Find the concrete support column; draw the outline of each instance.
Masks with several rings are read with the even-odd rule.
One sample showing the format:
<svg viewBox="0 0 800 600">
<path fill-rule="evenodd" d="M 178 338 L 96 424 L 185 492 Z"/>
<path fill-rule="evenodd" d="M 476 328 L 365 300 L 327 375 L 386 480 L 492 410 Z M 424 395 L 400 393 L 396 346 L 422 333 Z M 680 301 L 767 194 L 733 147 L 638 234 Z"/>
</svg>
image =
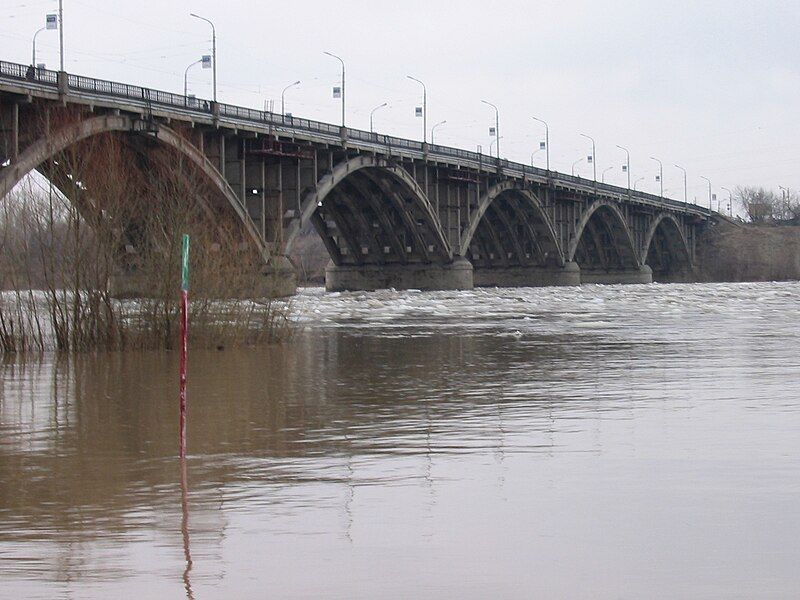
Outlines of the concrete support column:
<svg viewBox="0 0 800 600">
<path fill-rule="evenodd" d="M 69 80 L 68 73 L 64 71 L 59 71 L 57 75 L 57 82 L 59 95 L 64 96 L 68 94 L 69 88 Z"/>
<path fill-rule="evenodd" d="M 252 270 L 252 275 L 249 279 L 249 283 L 244 288 L 219 299 L 230 299 L 235 297 L 259 299 L 268 298 L 287 297 L 295 294 L 297 285 L 297 277 L 295 268 L 285 256 L 272 256 L 267 265 L 253 265 Z M 136 271 L 119 269 L 109 279 L 109 291 L 114 298 L 124 299 L 152 297 L 152 280 Z"/>
<path fill-rule="evenodd" d="M 382 289 L 456 290 L 468 290 L 473 288 L 473 269 L 471 263 L 464 258 L 459 257 L 449 264 L 444 265 L 430 264 L 339 266 L 330 263 L 326 269 L 326 290 L 330 292 L 339 291 L 372 291 Z"/>
<path fill-rule="evenodd" d="M 696 282 L 697 278 L 692 268 L 687 266 L 682 268 L 676 269 L 669 272 L 653 272 L 653 281 L 659 283 L 692 283 Z"/>
<path fill-rule="evenodd" d="M 581 273 L 577 263 L 569 262 L 562 267 L 518 267 L 483 269 L 476 269 L 474 273 L 474 286 L 479 287 L 536 287 L 559 286 L 576 286 L 581 284 Z"/>
<path fill-rule="evenodd" d="M 11 157 L 15 162 L 19 155 L 19 143 L 20 131 L 19 127 L 20 123 L 19 116 L 19 106 L 16 102 L 11 105 L 11 114 L 11 144 L 10 153 Z"/>
<path fill-rule="evenodd" d="M 604 271 L 580 269 L 581 283 L 586 284 L 603 284 L 607 285 L 620 284 L 649 284 L 653 282 L 653 274 L 652 270 L 649 266 L 645 265 L 637 269 Z"/>
</svg>

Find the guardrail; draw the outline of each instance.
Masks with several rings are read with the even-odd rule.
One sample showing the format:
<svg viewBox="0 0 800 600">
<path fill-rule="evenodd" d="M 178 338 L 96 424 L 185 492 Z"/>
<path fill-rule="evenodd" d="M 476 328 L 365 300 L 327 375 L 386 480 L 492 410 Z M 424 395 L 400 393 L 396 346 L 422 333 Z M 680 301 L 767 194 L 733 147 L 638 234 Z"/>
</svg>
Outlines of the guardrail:
<svg viewBox="0 0 800 600">
<path fill-rule="evenodd" d="M 708 216 L 713 212 L 694 204 L 690 205 L 673 199 L 611 185 L 509 161 L 462 149 L 438 145 L 428 145 L 428 155 L 432 157 L 460 159 L 486 165 L 494 165 L 530 176 L 544 178 L 567 185 L 593 188 L 613 195 L 681 210 L 688 210 Z M 69 74 L 67 80 L 68 89 L 142 102 L 149 106 L 155 105 L 182 109 L 206 116 L 214 116 L 214 103 L 208 100 L 122 83 Z M 216 103 L 219 116 L 257 123 L 328 135 L 340 136 L 341 128 L 332 124 L 222 103 Z M 59 72 L 0 60 L 0 77 L 43 85 L 57 89 L 59 84 Z M 422 153 L 426 150 L 421 142 L 346 127 L 347 139 L 359 142 L 375 144 L 389 148 L 401 148 Z"/>
</svg>

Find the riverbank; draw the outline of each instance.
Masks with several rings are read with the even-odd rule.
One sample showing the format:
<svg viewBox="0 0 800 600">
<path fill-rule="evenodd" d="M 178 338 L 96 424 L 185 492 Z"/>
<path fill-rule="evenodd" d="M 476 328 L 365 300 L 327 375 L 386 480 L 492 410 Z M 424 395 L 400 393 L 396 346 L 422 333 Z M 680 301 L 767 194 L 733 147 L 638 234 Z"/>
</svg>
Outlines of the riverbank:
<svg viewBox="0 0 800 600">
<path fill-rule="evenodd" d="M 739 226 L 726 223 L 721 223 L 703 233 L 697 244 L 697 268 L 698 280 L 704 282 L 787 281 L 800 279 L 800 227 L 792 226 L 775 226 L 743 224 Z"/>
</svg>

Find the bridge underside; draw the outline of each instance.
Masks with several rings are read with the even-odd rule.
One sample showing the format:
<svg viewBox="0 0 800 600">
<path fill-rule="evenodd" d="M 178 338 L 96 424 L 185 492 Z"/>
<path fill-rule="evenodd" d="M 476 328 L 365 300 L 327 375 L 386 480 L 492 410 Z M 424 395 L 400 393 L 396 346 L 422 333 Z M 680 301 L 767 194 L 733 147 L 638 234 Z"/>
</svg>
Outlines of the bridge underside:
<svg viewBox="0 0 800 600">
<path fill-rule="evenodd" d="M 78 209 L 89 224 L 108 218 L 107 203 L 116 185 L 124 208 L 116 220 L 119 288 L 130 294 L 137 293 L 136 257 L 159 248 L 158 236 L 145 236 L 148 209 L 145 202 L 155 188 L 197 200 L 209 224 L 208 245 L 226 244 L 240 249 L 234 260 L 252 267 L 255 294 L 267 294 L 264 276 L 272 277 L 271 293 L 289 293 L 295 288 L 289 260 L 300 232 L 311 226 L 320 237 L 331 260 L 325 275 L 328 290 L 421 289 L 469 289 L 475 286 L 521 287 L 563 285 L 691 281 L 696 234 L 706 221 L 689 207 L 670 205 L 623 190 L 551 173 L 529 173 L 527 168 L 477 155 L 466 158 L 435 156 L 427 145 L 381 146 L 383 136 L 350 130 L 322 135 L 257 123 L 227 122 L 216 115 L 200 118 L 183 111 L 126 108 L 118 103 L 82 100 L 63 93 L 0 91 L 0 199 L 29 173 L 37 171 L 49 179 Z M 101 176 L 109 158 L 107 139 L 118 148 L 115 182 Z"/>
</svg>

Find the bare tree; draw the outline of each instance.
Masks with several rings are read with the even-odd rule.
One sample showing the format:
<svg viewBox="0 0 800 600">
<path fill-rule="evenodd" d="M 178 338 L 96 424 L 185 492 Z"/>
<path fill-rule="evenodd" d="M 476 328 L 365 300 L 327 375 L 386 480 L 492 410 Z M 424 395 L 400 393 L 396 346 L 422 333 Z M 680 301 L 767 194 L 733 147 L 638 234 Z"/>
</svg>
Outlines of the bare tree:
<svg viewBox="0 0 800 600">
<path fill-rule="evenodd" d="M 734 196 L 735 200 L 744 210 L 748 220 L 753 223 L 766 223 L 774 220 L 779 210 L 779 199 L 775 193 L 762 187 L 748 186 L 739 186 L 735 189 Z"/>
</svg>

